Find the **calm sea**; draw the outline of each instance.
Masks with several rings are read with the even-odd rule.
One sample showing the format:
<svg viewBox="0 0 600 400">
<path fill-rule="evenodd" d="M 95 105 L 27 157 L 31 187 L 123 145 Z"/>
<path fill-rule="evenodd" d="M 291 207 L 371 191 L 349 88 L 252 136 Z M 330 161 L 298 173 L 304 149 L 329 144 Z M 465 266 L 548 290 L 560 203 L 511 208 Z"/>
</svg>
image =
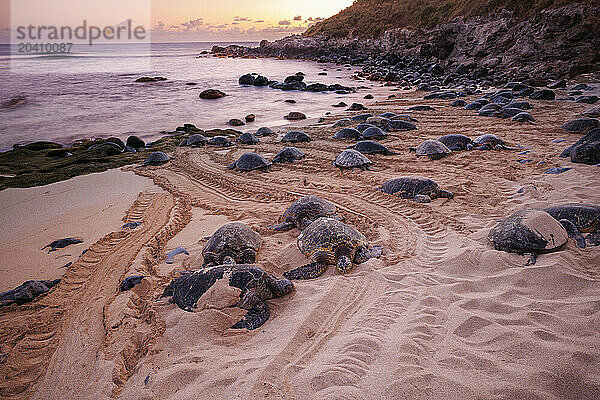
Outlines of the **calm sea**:
<svg viewBox="0 0 600 400">
<path fill-rule="evenodd" d="M 158 138 L 161 131 L 171 131 L 184 123 L 191 123 L 201 128 L 224 128 L 231 117 L 243 119 L 246 114 L 256 114 L 256 122 L 241 128 L 245 131 L 253 131 L 262 126 L 278 127 L 287 123 L 282 117 L 290 111 L 301 111 L 311 118 L 317 118 L 332 110 L 331 105 L 343 100 L 349 104 L 362 98 L 365 94 L 338 95 L 331 93 L 286 92 L 267 88 L 245 88 L 238 85 L 238 77 L 246 73 L 256 72 L 275 80 L 282 80 L 287 76 L 302 70 L 306 75 L 306 82 L 338 83 L 349 86 L 357 86 L 357 82 L 350 79 L 351 71 L 334 65 L 292 60 L 260 59 L 225 59 L 208 56 L 197 58 L 201 51 L 210 50 L 215 43 L 153 43 L 150 51 L 151 57 L 150 70 L 132 73 L 102 72 L 95 71 L 118 71 L 119 67 L 134 63 L 136 57 L 144 57 L 143 48 L 135 44 L 106 45 L 105 51 L 89 53 L 85 49 L 77 50 L 70 56 L 42 55 L 24 56 L 20 61 L 21 70 L 11 70 L 9 45 L 0 45 L 0 102 L 19 96 L 26 96 L 28 100 L 25 104 L 9 109 L 0 109 L 0 150 L 10 149 L 13 144 L 45 140 L 67 144 L 78 138 L 137 135 L 147 140 Z M 209 87 L 225 91 L 230 96 L 216 101 L 200 100 L 198 94 Z M 138 76 L 164 76 L 168 81 L 156 83 L 134 83 Z M 325 68 L 329 71 L 327 76 L 317 76 Z M 51 71 L 65 70 L 65 65 L 70 73 L 56 73 Z M 297 104 L 286 103 L 285 99 L 295 99 Z M 198 83 L 192 87 L 189 82 Z"/>
</svg>

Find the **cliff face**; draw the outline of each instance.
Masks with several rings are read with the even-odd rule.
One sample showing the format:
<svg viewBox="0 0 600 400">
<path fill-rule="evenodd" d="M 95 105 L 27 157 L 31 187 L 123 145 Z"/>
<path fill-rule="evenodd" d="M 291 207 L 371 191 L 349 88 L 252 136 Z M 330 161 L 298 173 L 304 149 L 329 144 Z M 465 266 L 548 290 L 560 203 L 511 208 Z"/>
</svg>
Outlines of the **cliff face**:
<svg viewBox="0 0 600 400">
<path fill-rule="evenodd" d="M 337 38 L 350 37 L 378 37 L 386 31 L 397 28 L 424 29 L 431 29 L 440 24 L 449 22 L 455 18 L 460 17 L 470 18 L 483 17 L 504 10 L 511 12 L 515 19 L 519 21 L 526 19 L 544 10 L 551 10 L 575 4 L 599 5 L 597 0 L 429 0 L 355 0 L 353 5 L 333 16 L 311 27 L 305 32 L 305 36 L 311 36 L 320 35 Z"/>
<path fill-rule="evenodd" d="M 260 56 L 313 59 L 324 61 L 361 63 L 369 59 L 413 57 L 441 64 L 445 68 L 454 68 L 460 64 L 476 65 L 494 71 L 517 70 L 522 73 L 552 76 L 571 76 L 600 70 L 600 5 L 573 4 L 563 7 L 538 11 L 525 18 L 512 11 L 503 10 L 483 16 L 459 17 L 430 29 L 422 28 L 417 29 L 397 28 L 388 30 L 378 37 L 339 38 L 323 33 L 315 35 L 292 36 L 273 42 L 263 41 L 260 47 L 252 49 L 237 47 L 216 50 L 239 56 Z"/>
</svg>

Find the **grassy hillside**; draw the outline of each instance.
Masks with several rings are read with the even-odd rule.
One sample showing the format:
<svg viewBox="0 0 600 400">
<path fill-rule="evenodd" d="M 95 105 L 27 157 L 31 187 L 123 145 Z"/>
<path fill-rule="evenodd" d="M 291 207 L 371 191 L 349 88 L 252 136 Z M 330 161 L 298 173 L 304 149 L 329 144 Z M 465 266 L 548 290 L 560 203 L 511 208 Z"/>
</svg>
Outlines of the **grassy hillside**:
<svg viewBox="0 0 600 400">
<path fill-rule="evenodd" d="M 440 23 L 447 22 L 458 16 L 483 16 L 495 11 L 504 9 L 513 11 L 516 17 L 525 18 L 543 9 L 556 8 L 574 3 L 598 5 L 598 0 L 469 0 L 355 0 L 354 4 L 336 15 L 308 29 L 304 35 L 311 36 L 322 34 L 332 37 L 353 37 L 378 36 L 389 29 L 409 27 L 416 28 L 430 28 Z"/>
</svg>

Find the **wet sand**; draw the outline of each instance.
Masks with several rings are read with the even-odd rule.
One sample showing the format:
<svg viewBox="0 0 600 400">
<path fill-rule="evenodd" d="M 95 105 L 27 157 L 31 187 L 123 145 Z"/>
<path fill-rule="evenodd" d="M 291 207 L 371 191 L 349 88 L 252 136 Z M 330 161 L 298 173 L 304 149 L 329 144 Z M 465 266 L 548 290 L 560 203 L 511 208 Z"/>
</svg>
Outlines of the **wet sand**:
<svg viewBox="0 0 600 400">
<path fill-rule="evenodd" d="M 413 104 L 431 104 L 437 111 L 413 112 L 419 130 L 395 133 L 382 142 L 401 156 L 369 155 L 375 166 L 369 171 L 339 171 L 331 166 L 332 159 L 351 143 L 331 140 L 337 129 L 327 126 L 302 128 L 316 140 L 296 145 L 307 153 L 301 162 L 273 166 L 270 172 L 226 172 L 226 166 L 246 151 L 255 151 L 270 159 L 284 146 L 272 137 L 263 138 L 257 146 L 238 146 L 225 153 L 208 148 L 177 150 L 175 160 L 162 167 L 129 167 L 125 169 L 152 180 L 156 186 L 144 189 L 135 202 L 125 197 L 120 204 L 129 207 L 123 220 L 144 222 L 132 232 L 98 225 L 103 235 L 64 274 L 63 281 L 48 294 L 27 305 L 0 308 L 1 353 L 8 354 L 0 364 L 0 394 L 7 398 L 103 398 L 144 399 L 238 398 L 251 399 L 593 399 L 600 391 L 600 248 L 578 249 L 571 239 L 562 251 L 541 255 L 534 266 L 524 267 L 524 257 L 494 250 L 486 235 L 497 221 L 520 209 L 570 202 L 600 203 L 600 167 L 575 164 L 556 156 L 582 135 L 566 133 L 557 127 L 578 116 L 591 106 L 569 102 L 533 101 L 536 126 L 477 116 L 474 112 L 448 107 L 448 100 L 390 100 L 368 106 L 373 114 L 388 111 L 403 113 Z M 188 314 L 159 296 L 177 271 L 199 267 L 204 239 L 226 221 L 243 221 L 264 236 L 257 264 L 277 275 L 307 262 L 296 246 L 297 230 L 277 234 L 267 229 L 294 199 L 312 193 L 337 204 L 344 219 L 385 250 L 382 257 L 354 267 L 351 273 L 341 277 L 331 266 L 320 279 L 297 282 L 293 294 L 269 301 L 271 316 L 261 328 L 251 332 L 229 330 L 244 312 L 236 308 L 210 309 Z M 532 151 L 524 156 L 515 151 L 463 151 L 437 161 L 418 159 L 407 149 L 447 133 L 462 133 L 473 137 L 490 132 Z M 425 175 L 456 195 L 453 199 L 438 199 L 429 204 L 419 204 L 374 191 L 384 180 L 405 175 Z M 117 286 L 124 277 L 136 274 L 150 276 L 130 292 L 120 293 Z M 172 265 L 164 264 L 164 253 L 182 245 L 191 255 L 178 255 Z M 564 165 L 574 168 L 560 175 L 543 175 L 545 169 Z"/>
</svg>

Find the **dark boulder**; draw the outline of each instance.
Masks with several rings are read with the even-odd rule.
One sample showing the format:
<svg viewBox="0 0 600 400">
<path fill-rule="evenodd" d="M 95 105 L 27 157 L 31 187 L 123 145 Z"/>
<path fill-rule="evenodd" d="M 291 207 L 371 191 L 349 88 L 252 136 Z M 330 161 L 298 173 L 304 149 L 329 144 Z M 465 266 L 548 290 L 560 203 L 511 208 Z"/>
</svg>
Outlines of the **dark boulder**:
<svg viewBox="0 0 600 400">
<path fill-rule="evenodd" d="M 226 96 L 228 95 L 223 92 L 215 89 L 209 89 L 200 93 L 199 97 L 202 99 L 218 99 Z"/>
<path fill-rule="evenodd" d="M 269 84 L 269 80 L 267 77 L 260 75 L 258 75 L 254 80 L 253 85 L 256 86 L 266 86 Z"/>
<path fill-rule="evenodd" d="M 251 74 L 248 74 L 241 76 L 238 81 L 240 85 L 253 85 L 255 81 L 256 78 Z"/>
</svg>

